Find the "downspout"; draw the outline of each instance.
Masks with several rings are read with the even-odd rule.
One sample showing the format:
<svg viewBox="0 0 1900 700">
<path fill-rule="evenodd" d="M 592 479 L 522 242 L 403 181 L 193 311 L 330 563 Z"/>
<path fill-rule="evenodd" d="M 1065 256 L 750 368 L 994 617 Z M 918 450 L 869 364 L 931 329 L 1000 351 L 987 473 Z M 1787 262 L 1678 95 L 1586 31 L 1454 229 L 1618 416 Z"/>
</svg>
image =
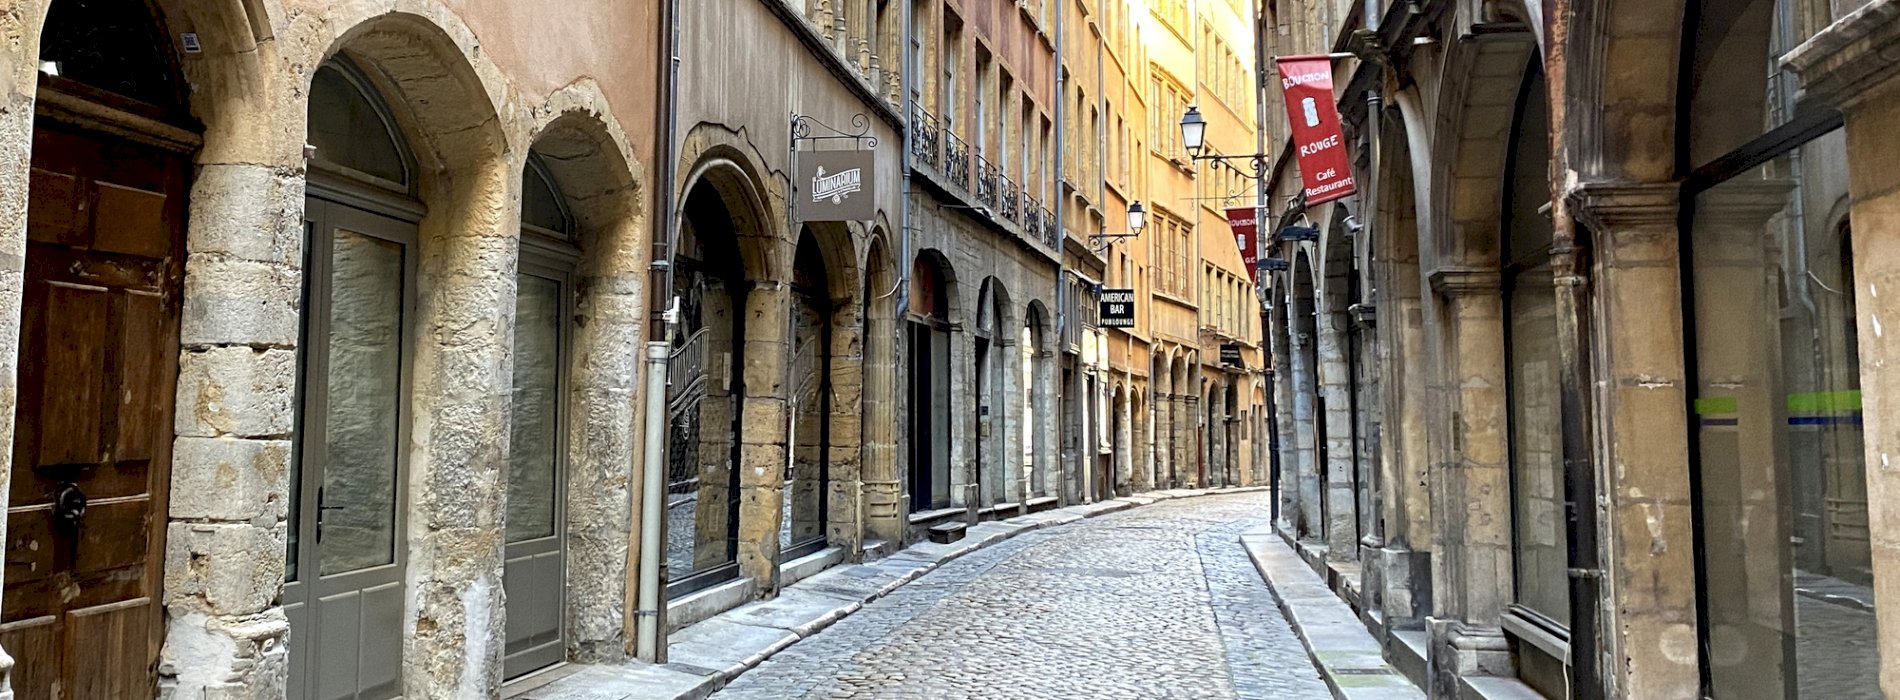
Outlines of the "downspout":
<svg viewBox="0 0 1900 700">
<path fill-rule="evenodd" d="M 1597 514 L 1598 489 L 1588 388 L 1592 379 L 1588 322 L 1590 289 L 1588 240 L 1577 236 L 1579 227 L 1565 197 L 1553 196 L 1551 202 L 1553 242 L 1551 258 L 1553 273 L 1561 379 L 1559 385 L 1565 504 L 1568 585 L 1570 621 L 1568 682 L 1571 697 L 1591 698 L 1604 696 L 1600 636 L 1602 608 L 1599 598 L 1602 582 Z M 1547 44 L 1545 71 L 1550 108 L 1550 190 L 1561 193 L 1570 170 L 1565 136 L 1569 121 L 1567 54 L 1572 7 L 1571 0 L 1542 0 Z"/>
<path fill-rule="evenodd" d="M 664 66 L 662 102 L 658 107 L 664 128 L 655 152 L 660 171 L 657 213 L 661 235 L 656 236 L 649 271 L 649 303 L 665 298 L 670 301 L 654 305 L 646 351 L 646 407 L 640 513 L 639 579 L 637 589 L 636 658 L 649 663 L 665 663 L 666 646 L 662 638 L 663 590 L 667 576 L 661 550 L 664 538 L 667 383 L 671 331 L 677 319 L 672 301 L 673 257 L 678 227 L 675 215 L 674 192 L 678 170 L 673 151 L 678 132 L 678 79 L 681 62 L 679 0 L 669 0 L 662 22 L 668 29 L 659 49 Z"/>
<path fill-rule="evenodd" d="M 1382 174 L 1382 121 L 1384 80 L 1380 80 L 1366 93 L 1366 126 L 1369 162 L 1361 211 L 1359 242 L 1363 252 L 1360 297 L 1361 303 L 1367 305 L 1375 322 L 1379 304 L 1376 250 Z M 1362 536 L 1362 544 L 1374 550 L 1385 548 L 1384 488 L 1381 464 L 1365 471 L 1371 483 L 1367 488 L 1368 503 L 1363 504 L 1370 512 L 1370 531 Z M 1363 12 L 1365 46 L 1378 47 L 1378 0 L 1366 0 Z M 1378 458 L 1384 426 L 1375 431 L 1368 416 L 1366 442 L 1374 460 Z M 1383 54 L 1374 53 L 1374 69 L 1385 70 Z M 1352 332 L 1363 339 L 1364 332 L 1354 313 Z M 1375 392 L 1388 390 L 1384 383 L 1375 381 Z M 1374 395 L 1374 407 L 1382 402 L 1382 396 Z M 1370 361 L 1376 369 L 1379 365 L 1375 356 Z M 1375 344 L 1378 336 L 1375 325 L 1373 334 Z M 1358 343 L 1363 351 L 1365 342 Z M 1357 391 L 1353 401 L 1358 402 Z"/>
<path fill-rule="evenodd" d="M 1065 154 L 1066 72 L 1064 64 L 1064 19 L 1069 8 L 1067 2 L 1059 4 L 1054 17 L 1054 123 L 1055 139 L 1054 152 L 1055 166 L 1054 170 L 1056 199 L 1054 209 L 1056 270 L 1055 309 L 1055 351 L 1058 358 L 1064 352 L 1062 340 L 1068 327 L 1067 299 L 1066 240 L 1065 214 L 1067 207 L 1067 197 L 1063 191 L 1066 159 Z M 1068 410 L 1059 410 L 1057 420 L 1056 458 L 1058 473 L 1063 469 L 1061 447 L 1071 436 L 1066 435 Z M 1070 479 L 1058 479 L 1057 493 L 1061 505 L 1071 505 L 1072 490 L 1068 484 L 1075 475 L 1071 470 Z M 1058 398 L 1071 399 L 1062 392 L 1066 387 L 1061 386 L 1061 373 L 1059 368 L 1054 372 Z"/>
</svg>

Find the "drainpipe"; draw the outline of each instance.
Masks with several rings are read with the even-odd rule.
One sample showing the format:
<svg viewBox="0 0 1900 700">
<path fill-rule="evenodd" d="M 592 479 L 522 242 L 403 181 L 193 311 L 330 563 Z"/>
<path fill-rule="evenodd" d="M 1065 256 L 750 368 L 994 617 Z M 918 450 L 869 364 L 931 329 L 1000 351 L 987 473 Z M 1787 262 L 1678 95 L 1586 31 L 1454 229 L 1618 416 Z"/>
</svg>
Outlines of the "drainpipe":
<svg viewBox="0 0 1900 700">
<path fill-rule="evenodd" d="M 1267 97 L 1269 88 L 1265 9 L 1263 2 L 1256 10 L 1255 23 L 1256 131 L 1256 153 L 1261 157 L 1256 165 L 1255 244 L 1257 259 L 1264 259 L 1269 253 L 1266 242 L 1271 230 L 1268 224 L 1268 192 L 1267 183 L 1272 160 L 1267 151 L 1268 106 Z M 1266 378 L 1265 411 L 1267 415 L 1267 427 L 1271 522 L 1277 523 L 1279 519 L 1280 460 L 1275 395 L 1276 370 L 1271 339 L 1271 315 L 1266 306 L 1267 289 L 1257 268 L 1249 271 L 1255 279 L 1257 300 L 1261 303 L 1260 342 L 1267 367 L 1264 372 Z"/>
<path fill-rule="evenodd" d="M 1057 367 L 1054 371 L 1058 400 L 1074 398 L 1067 396 L 1061 383 L 1060 359 L 1064 351 L 1062 340 L 1068 327 L 1067 299 L 1066 242 L 1065 217 L 1067 198 L 1063 191 L 1065 156 L 1066 71 L 1064 64 L 1064 21 L 1068 8 L 1068 3 L 1060 3 L 1055 13 L 1054 26 L 1054 74 L 1055 190 L 1054 223 L 1057 236 L 1054 253 L 1057 257 L 1055 300 L 1055 360 Z M 1062 446 L 1070 436 L 1066 435 L 1066 410 L 1059 410 L 1057 419 L 1056 464 L 1058 474 L 1062 473 Z M 1072 502 L 1068 478 L 1059 478 L 1056 490 L 1059 504 L 1065 506 Z"/>
<path fill-rule="evenodd" d="M 665 461 L 668 364 L 671 352 L 669 340 L 678 310 L 670 305 L 657 308 L 650 322 L 646 356 L 646 409 L 640 513 L 641 520 L 637 594 L 636 658 L 649 663 L 665 663 L 666 650 L 662 629 L 666 572 L 662 552 L 665 521 Z M 656 152 L 660 173 L 657 210 L 661 235 L 657 236 L 649 271 L 649 299 L 670 298 L 673 286 L 672 267 L 677 229 L 673 197 L 677 172 L 673 151 L 678 132 L 678 78 L 681 62 L 679 0 L 669 0 L 663 21 L 668 29 L 659 51 L 665 64 L 663 103 L 658 107 L 664 127 Z"/>
<path fill-rule="evenodd" d="M 1570 630 L 1568 681 L 1573 698 L 1607 697 L 1613 691 L 1603 687 L 1600 633 L 1603 613 L 1600 601 L 1603 573 L 1600 559 L 1597 512 L 1598 491 L 1589 388 L 1591 379 L 1588 319 L 1590 290 L 1588 239 L 1577 236 L 1579 227 L 1563 196 L 1551 197 L 1553 243 L 1551 257 L 1554 280 L 1560 372 L 1560 418 L 1563 458 Z M 1548 39 L 1545 70 L 1550 110 L 1550 152 L 1552 156 L 1548 178 L 1553 193 L 1561 192 L 1569 167 L 1565 136 L 1569 120 L 1567 53 L 1572 10 L 1571 0 L 1543 0 L 1545 35 Z"/>
</svg>

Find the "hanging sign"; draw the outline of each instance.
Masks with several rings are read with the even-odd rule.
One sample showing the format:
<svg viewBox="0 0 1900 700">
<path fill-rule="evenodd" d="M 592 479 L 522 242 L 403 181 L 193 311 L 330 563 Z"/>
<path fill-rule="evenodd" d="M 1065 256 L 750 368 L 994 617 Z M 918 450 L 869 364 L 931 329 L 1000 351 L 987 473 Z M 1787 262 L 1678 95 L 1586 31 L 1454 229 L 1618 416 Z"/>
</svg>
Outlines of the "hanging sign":
<svg viewBox="0 0 1900 700">
<path fill-rule="evenodd" d="M 798 172 L 798 220 L 802 222 L 821 221 L 829 222 L 868 221 L 875 218 L 874 150 L 834 150 L 830 151 L 801 151 L 797 152 Z"/>
<path fill-rule="evenodd" d="M 1352 195 L 1356 189 L 1350 169 L 1350 158 L 1343 138 L 1333 94 L 1331 59 L 1325 55 L 1280 57 L 1278 68 L 1304 187 L 1305 203 L 1310 206 Z"/>
<path fill-rule="evenodd" d="M 1257 262 L 1259 255 L 1257 207 L 1245 207 L 1243 208 L 1229 208 L 1225 210 L 1227 221 L 1234 234 L 1244 264 L 1254 282 L 1258 282 Z"/>
<path fill-rule="evenodd" d="M 1131 289 L 1102 289 L 1099 299 L 1099 326 L 1105 328 L 1131 328 L 1135 326 L 1134 318 L 1135 292 Z"/>
</svg>

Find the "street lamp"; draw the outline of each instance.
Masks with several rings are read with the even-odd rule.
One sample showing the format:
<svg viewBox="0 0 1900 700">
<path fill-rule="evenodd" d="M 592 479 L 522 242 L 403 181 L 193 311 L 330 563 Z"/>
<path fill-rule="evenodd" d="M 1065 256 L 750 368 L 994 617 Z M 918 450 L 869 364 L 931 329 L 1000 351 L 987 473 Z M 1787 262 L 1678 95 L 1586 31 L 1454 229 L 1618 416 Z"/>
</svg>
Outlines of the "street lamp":
<svg viewBox="0 0 1900 700">
<path fill-rule="evenodd" d="M 1114 234 L 1099 234 L 1091 237 L 1091 249 L 1100 252 L 1115 241 L 1138 236 L 1145 227 L 1146 221 L 1146 210 L 1140 201 L 1136 200 L 1130 204 L 1127 210 L 1127 225 L 1130 233 Z"/>
<path fill-rule="evenodd" d="M 1258 180 L 1264 176 L 1268 168 L 1265 154 L 1256 154 L 1248 156 L 1207 155 L 1200 154 L 1205 145 L 1206 122 L 1198 110 L 1198 106 L 1190 106 L 1180 122 L 1183 145 L 1193 161 L 1211 161 L 1232 169 L 1250 179 Z M 1251 163 L 1251 170 L 1243 170 L 1231 161 L 1244 161 Z"/>
<path fill-rule="evenodd" d="M 1191 105 L 1180 123 L 1185 148 L 1191 156 L 1197 158 L 1204 145 L 1206 124 L 1197 107 Z"/>
</svg>

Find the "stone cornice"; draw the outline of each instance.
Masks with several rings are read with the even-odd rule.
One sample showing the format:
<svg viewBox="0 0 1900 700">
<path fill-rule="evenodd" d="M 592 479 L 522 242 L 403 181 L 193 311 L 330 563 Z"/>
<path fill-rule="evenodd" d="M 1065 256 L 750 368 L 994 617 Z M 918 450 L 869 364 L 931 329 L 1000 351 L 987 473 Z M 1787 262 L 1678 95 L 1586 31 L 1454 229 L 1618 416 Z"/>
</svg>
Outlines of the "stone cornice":
<svg viewBox="0 0 1900 700">
<path fill-rule="evenodd" d="M 1449 296 L 1466 296 L 1496 294 L 1501 288 L 1502 275 L 1500 271 L 1495 269 L 1467 267 L 1446 267 L 1431 271 L 1428 281 L 1435 292 Z"/>
<path fill-rule="evenodd" d="M 1804 96 L 1838 106 L 1850 106 L 1900 69 L 1900 0 L 1874 0 L 1845 16 L 1797 47 L 1783 58 L 1783 66 L 1800 77 Z"/>
<path fill-rule="evenodd" d="M 1681 186 L 1675 183 L 1644 183 L 1586 182 L 1574 187 L 1566 195 L 1571 210 L 1585 225 L 1598 232 L 1609 233 L 1632 227 L 1674 226 L 1678 220 Z"/>
</svg>

